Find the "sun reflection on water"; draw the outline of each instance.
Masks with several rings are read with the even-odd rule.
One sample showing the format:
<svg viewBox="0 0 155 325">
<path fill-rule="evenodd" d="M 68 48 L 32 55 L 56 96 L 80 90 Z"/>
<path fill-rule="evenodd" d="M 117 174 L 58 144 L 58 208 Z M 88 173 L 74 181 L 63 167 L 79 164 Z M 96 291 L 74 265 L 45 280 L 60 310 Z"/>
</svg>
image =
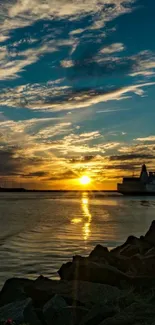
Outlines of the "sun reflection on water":
<svg viewBox="0 0 155 325">
<path fill-rule="evenodd" d="M 92 216 L 89 210 L 89 197 L 87 192 L 83 192 L 85 193 L 82 193 L 81 201 L 82 217 L 74 217 L 71 221 L 71 223 L 78 226 L 78 224 L 81 224 L 82 226 L 82 235 L 84 240 L 87 241 L 90 236 L 91 232 L 91 224 Z"/>
<path fill-rule="evenodd" d="M 89 200 L 88 193 L 82 193 L 81 204 L 82 209 L 84 217 L 87 220 L 84 220 L 83 232 L 84 240 L 86 241 L 89 237 L 91 233 L 91 224 L 92 216 L 89 210 Z"/>
<path fill-rule="evenodd" d="M 82 221 L 82 219 L 80 218 L 73 218 L 71 221 L 71 223 L 76 224 L 83 222 Z"/>
</svg>

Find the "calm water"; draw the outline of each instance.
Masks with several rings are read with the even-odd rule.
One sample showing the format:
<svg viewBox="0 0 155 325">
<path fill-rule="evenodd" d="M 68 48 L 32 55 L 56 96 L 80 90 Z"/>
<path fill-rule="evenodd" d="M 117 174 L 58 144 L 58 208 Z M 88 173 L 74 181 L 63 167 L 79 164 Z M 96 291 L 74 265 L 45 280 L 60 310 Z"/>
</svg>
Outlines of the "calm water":
<svg viewBox="0 0 155 325">
<path fill-rule="evenodd" d="M 96 244 L 100 243 L 111 248 L 121 243 L 131 234 L 139 236 L 146 232 L 152 220 L 155 219 L 155 198 L 127 197 L 103 194 L 69 193 L 0 193 L 0 287 L 6 279 L 15 276 L 24 276 L 34 278 L 41 274 L 49 277 L 56 278 L 56 273 L 62 263 L 67 261 L 75 254 L 87 255 Z"/>
</svg>

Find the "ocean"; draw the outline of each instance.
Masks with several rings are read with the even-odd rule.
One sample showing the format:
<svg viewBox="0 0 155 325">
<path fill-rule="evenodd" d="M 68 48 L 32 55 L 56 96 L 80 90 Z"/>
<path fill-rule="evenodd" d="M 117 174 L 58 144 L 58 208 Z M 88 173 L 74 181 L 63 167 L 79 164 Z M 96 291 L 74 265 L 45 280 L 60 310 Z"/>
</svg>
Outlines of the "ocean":
<svg viewBox="0 0 155 325">
<path fill-rule="evenodd" d="M 0 193 L 0 286 L 3 286 L 5 280 L 11 277 L 28 277 L 34 279 L 41 274 L 54 279 L 58 278 L 57 271 L 63 263 L 69 261 L 73 255 L 78 254 L 85 256 L 99 243 L 109 247 L 110 249 L 124 242 L 128 236 L 132 234 L 138 236 L 145 234 L 155 216 L 155 197 L 124 197 L 115 193 L 80 193 L 74 192 L 62 193 L 55 192 L 51 193 Z"/>
</svg>

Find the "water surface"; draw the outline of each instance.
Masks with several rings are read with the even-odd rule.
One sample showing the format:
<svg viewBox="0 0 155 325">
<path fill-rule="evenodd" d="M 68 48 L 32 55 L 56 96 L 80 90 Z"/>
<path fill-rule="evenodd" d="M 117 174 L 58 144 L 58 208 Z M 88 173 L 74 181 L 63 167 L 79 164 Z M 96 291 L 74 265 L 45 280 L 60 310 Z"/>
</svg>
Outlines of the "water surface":
<svg viewBox="0 0 155 325">
<path fill-rule="evenodd" d="M 13 276 L 24 276 L 34 278 L 41 274 L 54 278 L 58 277 L 56 272 L 62 264 L 70 259 L 73 255 L 77 254 L 88 255 L 94 246 L 99 243 L 107 246 L 110 248 L 122 243 L 131 234 L 139 236 L 145 233 L 150 225 L 151 221 L 155 218 L 155 198 L 128 197 L 119 196 L 116 194 L 99 193 L 94 194 L 88 193 L 0 193 L 0 287 L 5 280 Z"/>
</svg>

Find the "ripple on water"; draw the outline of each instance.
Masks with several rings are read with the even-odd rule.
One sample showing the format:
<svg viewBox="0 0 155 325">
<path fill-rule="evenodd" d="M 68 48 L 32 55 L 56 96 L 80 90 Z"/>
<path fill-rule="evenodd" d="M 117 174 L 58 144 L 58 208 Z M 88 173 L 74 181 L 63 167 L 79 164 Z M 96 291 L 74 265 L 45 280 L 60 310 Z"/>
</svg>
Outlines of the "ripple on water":
<svg viewBox="0 0 155 325">
<path fill-rule="evenodd" d="M 58 278 L 57 271 L 63 262 L 69 261 L 74 254 L 88 255 L 95 245 L 100 243 L 111 248 L 123 242 L 129 234 L 133 234 L 138 236 L 145 233 L 154 217 L 154 212 L 155 198 L 150 198 L 143 200 L 140 198 L 129 198 L 113 196 L 108 197 L 102 194 L 94 196 L 87 193 L 82 193 L 77 195 L 77 193 L 60 195 L 57 193 L 39 195 L 37 194 L 31 196 L 27 193 L 21 194 L 20 198 L 10 193 L 0 198 L 0 259 L 1 263 L 0 276 L 0 285 L 2 285 L 6 279 L 15 276 L 24 276 L 34 278 L 41 274 L 49 277 Z"/>
</svg>

